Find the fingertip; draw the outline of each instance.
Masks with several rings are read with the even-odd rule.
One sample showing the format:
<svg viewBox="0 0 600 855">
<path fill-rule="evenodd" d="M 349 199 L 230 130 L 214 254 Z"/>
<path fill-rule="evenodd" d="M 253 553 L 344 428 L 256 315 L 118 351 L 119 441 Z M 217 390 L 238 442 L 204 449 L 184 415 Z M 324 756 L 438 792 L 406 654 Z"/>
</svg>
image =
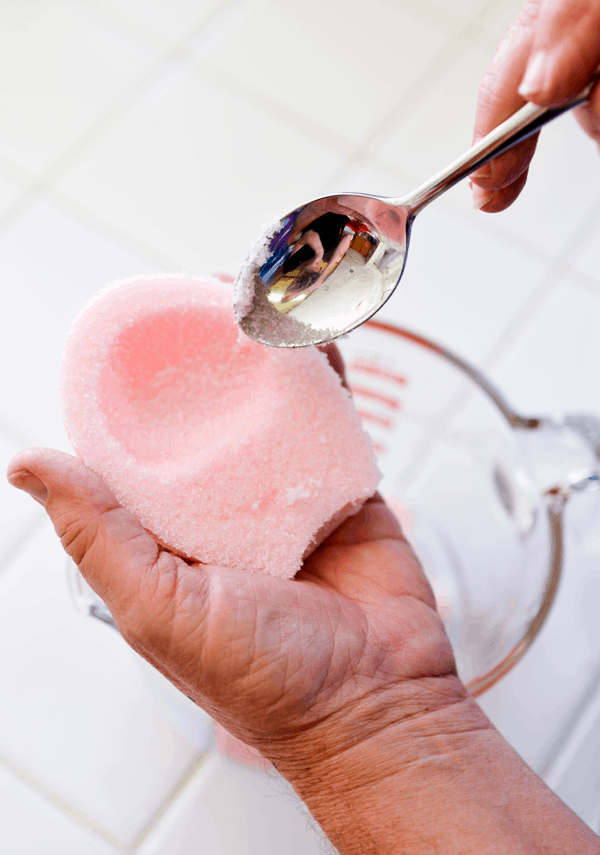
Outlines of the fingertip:
<svg viewBox="0 0 600 855">
<path fill-rule="evenodd" d="M 75 500 L 80 499 L 93 501 L 101 507 L 115 503 L 114 496 L 104 482 L 77 457 L 55 449 L 41 447 L 26 449 L 16 454 L 9 463 L 7 470 L 7 477 L 10 483 L 16 486 L 27 476 L 38 479 L 46 487 L 51 497 L 62 496 Z"/>
<path fill-rule="evenodd" d="M 474 183 L 472 193 L 472 205 L 475 210 L 486 210 L 487 206 L 492 202 L 495 196 L 495 191 L 491 191 Z"/>
<path fill-rule="evenodd" d="M 9 462 L 6 473 L 7 479 L 10 485 L 27 493 L 44 506 L 49 496 L 48 487 L 55 479 L 54 473 L 62 468 L 75 458 L 65 453 L 52 449 L 40 447 L 35 447 L 19 451 Z"/>
<path fill-rule="evenodd" d="M 559 3 L 540 3 L 532 34 L 533 38 L 527 62 L 518 91 L 525 100 L 544 106 L 558 106 L 576 97 L 584 88 L 600 64 L 600 47 L 597 36 L 600 20 L 600 6 L 587 0 L 563 0 Z"/>
<path fill-rule="evenodd" d="M 537 51 L 532 56 L 527 65 L 525 73 L 517 92 L 526 100 L 535 103 L 540 103 L 539 99 L 543 99 L 547 92 L 552 76 L 552 58 L 544 51 Z"/>
<path fill-rule="evenodd" d="M 8 475 L 8 480 L 10 485 L 29 494 L 35 500 L 44 507 L 48 496 L 48 491 L 46 487 L 40 479 L 25 469 L 21 469 Z"/>
<path fill-rule="evenodd" d="M 39 448 L 29 448 L 20 451 L 12 457 L 8 464 L 6 474 L 10 482 L 13 475 L 25 470 L 30 471 L 35 467 L 37 462 L 42 459 L 47 452 L 51 452 L 51 449 Z"/>
<path fill-rule="evenodd" d="M 528 172 L 526 171 L 511 184 L 505 187 L 490 192 L 474 186 L 474 199 L 473 204 L 476 209 L 486 213 L 498 213 L 507 209 L 517 198 L 525 186 Z M 482 193 L 476 205 L 475 194 L 476 190 Z"/>
<path fill-rule="evenodd" d="M 588 136 L 598 144 L 600 144 L 600 85 L 596 85 L 587 103 L 577 108 L 574 112 L 577 121 Z"/>
</svg>

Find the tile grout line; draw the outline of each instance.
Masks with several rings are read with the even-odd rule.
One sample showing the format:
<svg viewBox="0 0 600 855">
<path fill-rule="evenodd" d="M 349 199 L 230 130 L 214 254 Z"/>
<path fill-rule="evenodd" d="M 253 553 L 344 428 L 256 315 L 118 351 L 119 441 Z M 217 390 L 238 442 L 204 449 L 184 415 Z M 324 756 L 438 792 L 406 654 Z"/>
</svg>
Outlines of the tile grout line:
<svg viewBox="0 0 600 855">
<path fill-rule="evenodd" d="M 482 235 L 491 238 L 499 243 L 507 243 L 545 265 L 549 265 L 555 259 L 548 252 L 530 241 L 522 235 L 514 233 L 504 227 L 499 220 L 492 230 L 486 224 L 492 222 L 493 214 L 487 214 L 474 210 L 468 214 L 454 199 L 450 193 L 445 195 L 445 204 L 452 208 L 454 215 L 461 219 L 463 223 Z"/>
<path fill-rule="evenodd" d="M 561 281 L 577 273 L 572 266 L 572 258 L 577 252 L 589 239 L 600 218 L 600 198 L 590 205 L 590 214 L 596 214 L 585 221 L 582 233 L 574 233 L 559 256 L 550 261 L 545 275 L 540 283 L 501 334 L 483 363 L 484 370 L 491 371 L 506 354 L 511 346 L 524 336 L 527 327 L 533 320 L 537 311 L 550 297 Z"/>
<path fill-rule="evenodd" d="M 36 445 L 32 437 L 11 425 L 0 416 L 0 437 L 4 438 L 10 443 L 19 447 L 23 446 L 30 447 L 35 447 Z"/>
<path fill-rule="evenodd" d="M 22 526 L 21 530 L 13 533 L 14 541 L 5 549 L 0 550 L 0 579 L 7 570 L 12 561 L 21 551 L 27 547 L 30 539 L 35 535 L 37 531 L 47 519 L 44 513 L 40 509 L 32 512 L 32 517 L 28 522 Z"/>
<path fill-rule="evenodd" d="M 21 166 L 7 159 L 5 155 L 0 154 L 0 165 L 2 169 L 9 177 L 13 182 L 20 185 L 19 190 L 21 194 L 27 190 L 36 180 L 36 176 L 31 174 Z"/>
<path fill-rule="evenodd" d="M 458 218 L 468 227 L 477 231 L 483 236 L 489 237 L 502 243 L 507 242 L 525 254 L 545 265 L 551 263 L 552 257 L 545 251 L 519 234 L 515 234 L 506 229 L 499 223 L 492 233 L 483 223 L 487 221 L 480 218 L 490 216 L 474 210 L 471 216 L 464 210 L 463 206 L 457 203 L 450 193 L 446 195 L 440 204 L 448 206 L 449 210 L 453 217 Z M 417 179 L 391 162 L 374 155 L 365 164 L 375 170 L 390 173 L 392 180 L 396 179 L 399 184 L 408 184 L 413 187 L 417 187 Z M 394 191 L 391 196 L 403 195 Z M 358 188 L 347 188 L 351 191 L 355 189 L 359 193 Z"/>
<path fill-rule="evenodd" d="M 548 254 L 548 252 L 529 240 L 521 234 L 509 230 L 497 219 L 496 215 L 473 210 L 469 213 L 454 197 L 451 190 L 444 195 L 443 199 L 436 204 L 448 206 L 454 216 L 460 218 L 465 225 L 475 229 L 483 235 L 508 243 L 540 262 L 547 265 L 556 257 Z M 374 169 L 391 173 L 392 177 L 397 177 L 398 182 L 407 184 L 414 188 L 418 186 L 419 180 L 412 172 L 404 171 L 393 162 L 374 154 L 365 162 Z M 489 226 L 483 223 L 495 222 L 493 230 L 489 230 Z"/>
<path fill-rule="evenodd" d="M 250 86 L 240 78 L 212 66 L 187 48 L 191 39 L 201 34 L 230 4 L 224 1 L 213 13 L 209 15 L 174 46 L 166 51 L 148 72 L 111 106 L 78 140 L 59 155 L 32 185 L 0 219 L 0 229 L 5 227 L 21 213 L 43 185 L 51 185 L 72 168 L 77 161 L 86 156 L 115 128 L 120 124 L 130 108 L 157 80 L 164 68 L 170 64 L 179 64 L 190 72 L 209 79 L 214 84 L 239 97 L 245 92 L 256 107 L 267 110 L 279 119 L 285 114 L 284 123 L 312 139 L 338 152 L 342 149 L 351 152 L 352 143 L 316 122 L 312 121 L 288 106 L 255 87 Z M 432 70 L 441 64 L 440 56 L 448 51 L 453 58 L 457 49 L 455 42 L 456 36 L 450 36 L 426 70 L 418 79 L 414 88 L 421 90 L 421 78 L 431 79 Z M 357 150 L 361 153 L 381 129 L 381 121 Z M 397 105 L 383 121 L 384 127 L 390 120 L 395 121 L 397 111 L 402 108 Z M 463 27 L 458 39 L 469 28 L 470 24 Z M 347 162 L 351 163 L 354 157 L 351 153 Z M 416 95 L 411 89 L 409 100 Z"/>
<path fill-rule="evenodd" d="M 536 287 L 505 327 L 490 350 L 488 354 L 482 362 L 482 368 L 487 373 L 492 373 L 499 363 L 506 355 L 511 347 L 518 343 L 526 333 L 529 325 L 553 293 L 564 273 L 563 269 L 557 265 L 550 265 Z"/>
<path fill-rule="evenodd" d="M 159 252 L 155 248 L 125 231 L 115 224 L 95 212 L 67 196 L 40 177 L 28 188 L 23 190 L 10 209 L 0 216 L 0 238 L 3 231 L 7 229 L 21 216 L 39 200 L 49 200 L 66 213 L 87 224 L 131 251 L 146 257 L 150 263 L 159 265 L 169 271 L 179 270 L 182 266 L 179 262 Z M 2 423 L 0 418 L 0 435 L 5 434 L 12 442 L 35 445 L 32 439 L 18 432 L 7 423 Z M 1 158 L 3 169 L 6 163 L 11 168 L 14 165 Z"/>
<path fill-rule="evenodd" d="M 202 33 L 227 4 L 224 0 L 218 7 L 198 22 L 176 43 L 164 51 L 148 72 L 123 95 L 113 103 L 89 130 L 82 135 L 78 141 L 54 161 L 40 178 L 47 184 L 51 184 L 73 167 L 75 161 L 84 157 L 120 123 L 125 115 L 130 115 L 130 107 L 139 101 L 143 93 L 151 88 L 165 67 L 172 65 L 181 65 L 189 70 L 190 60 L 190 53 L 186 47 L 190 40 Z"/>
<path fill-rule="evenodd" d="M 440 23 L 449 29 L 453 27 L 457 29 L 463 25 L 463 20 L 445 7 L 439 6 L 429 0 L 421 0 L 417 6 L 411 6 L 410 11 L 411 15 L 418 16 L 421 21 L 426 24 L 435 19 L 438 24 Z M 398 3 L 393 0 L 379 0 L 382 4 L 392 9 L 397 8 Z"/>
<path fill-rule="evenodd" d="M 188 47 L 191 40 L 201 37 L 204 30 L 208 32 L 212 23 L 231 7 L 231 2 L 224 1 L 196 25 L 176 44 L 165 52 L 151 70 L 123 96 L 107 110 L 103 117 L 69 150 L 59 156 L 41 177 L 47 184 L 51 184 L 73 167 L 73 162 L 85 156 L 119 124 L 125 112 L 133 102 L 138 102 L 142 93 L 150 88 L 165 67 L 178 65 L 195 76 L 200 70 L 216 85 L 239 97 L 250 94 L 253 105 L 261 109 L 267 108 L 280 119 L 283 111 L 293 127 L 313 139 L 337 150 L 339 146 L 350 147 L 351 143 L 317 123 L 311 121 L 283 103 L 271 98 L 263 91 L 247 84 L 244 80 L 210 65 Z"/>
<path fill-rule="evenodd" d="M 403 116 L 416 103 L 426 97 L 429 92 L 439 78 L 441 71 L 446 68 L 464 49 L 465 42 L 469 44 L 469 33 L 482 29 L 476 22 L 469 22 L 461 26 L 459 31 L 448 36 L 424 70 L 420 73 L 407 93 L 402 96 L 354 151 L 345 167 L 359 166 L 369 161 L 375 156 L 372 150 L 373 145 L 380 145 L 396 130 Z M 335 181 L 341 177 L 341 169 L 330 180 Z"/>
<path fill-rule="evenodd" d="M 589 243 L 595 229 L 600 221 L 600 195 L 597 195 L 594 201 L 590 203 L 587 216 L 580 221 L 579 232 L 574 230 L 570 238 L 567 242 L 561 254 L 561 256 L 566 264 L 573 267 L 574 263 L 574 259 L 581 250 Z"/>
<path fill-rule="evenodd" d="M 254 106 L 270 114 L 287 126 L 316 142 L 322 144 L 338 153 L 341 149 L 351 153 L 353 145 L 351 141 L 313 119 L 297 111 L 292 107 L 263 90 L 225 70 L 213 65 L 201 58 L 190 54 L 189 60 L 192 64 L 190 70 L 202 78 L 206 79 L 235 97 L 240 98 L 247 96 Z M 287 117 L 282 122 L 282 116 Z"/>
<path fill-rule="evenodd" d="M 200 56 L 190 51 L 192 58 L 195 62 L 197 71 L 202 70 L 202 74 L 211 75 L 216 85 L 220 83 L 228 88 L 230 92 L 239 96 L 244 89 L 258 107 L 269 109 L 278 119 L 285 112 L 287 122 L 302 133 L 309 136 L 315 141 L 333 148 L 338 151 L 342 148 L 348 149 L 352 158 L 353 143 L 344 137 L 337 134 L 329 128 L 297 111 L 287 103 L 282 101 L 256 86 L 247 83 L 244 79 L 211 64 Z M 463 30 L 467 30 L 473 25 L 470 23 L 466 25 L 455 19 L 455 26 L 460 29 L 459 34 L 452 32 L 444 46 L 449 45 L 459 38 Z M 361 151 L 363 147 L 367 145 L 373 134 L 377 133 L 381 121 L 373 129 L 367 137 L 354 151 Z M 387 121 L 387 115 L 382 121 Z M 437 57 L 433 62 L 437 64 Z"/>
<path fill-rule="evenodd" d="M 188 768 L 183 774 L 168 796 L 147 821 L 134 840 L 130 841 L 128 845 L 132 852 L 136 853 L 141 845 L 145 842 L 182 793 L 186 790 L 199 772 L 203 770 L 208 774 L 215 763 L 215 751 L 210 751 L 197 755 Z"/>
<path fill-rule="evenodd" d="M 197 25 L 179 42 L 165 53 L 149 72 L 109 108 L 99 120 L 37 177 L 26 174 L 15 164 L 3 158 L 9 170 L 16 171 L 27 176 L 28 187 L 23 190 L 16 200 L 0 217 L 0 234 L 8 228 L 41 196 L 62 202 L 63 208 L 70 206 L 72 211 L 86 214 L 88 221 L 135 251 L 149 257 L 153 262 L 172 270 L 180 269 L 181 264 L 176 262 L 100 217 L 90 210 L 70 200 L 54 186 L 57 180 L 70 170 L 77 161 L 88 154 L 130 114 L 130 109 L 157 80 L 166 67 L 179 65 L 195 76 L 201 67 L 218 87 L 239 96 L 244 88 L 241 81 L 237 90 L 232 84 L 233 75 L 219 74 L 217 70 L 211 69 L 186 47 L 190 40 L 206 29 L 223 8 L 229 8 L 230 4 L 225 0 L 216 10 Z M 309 130 L 307 121 L 298 113 L 272 100 L 267 105 L 268 111 L 281 118 L 280 114 L 284 109 L 287 115 L 287 124 L 309 137 L 337 151 L 341 145 L 349 150 L 350 143 L 312 122 Z M 264 109 L 267 95 L 245 86 L 247 94 L 252 93 L 254 106 Z"/>
<path fill-rule="evenodd" d="M 216 8 L 190 30 L 176 45 L 166 50 L 150 71 L 108 109 L 102 117 L 73 145 L 64 151 L 0 219 L 0 230 L 7 227 L 33 201 L 44 185 L 51 185 L 80 158 L 84 157 L 122 121 L 126 111 L 152 84 L 166 65 L 178 62 L 194 74 L 201 69 L 217 85 L 224 87 L 238 95 L 245 88 L 257 107 L 266 108 L 280 119 L 282 110 L 286 113 L 286 122 L 311 138 L 338 151 L 340 147 L 348 148 L 351 144 L 319 124 L 306 119 L 300 114 L 257 89 L 246 86 L 242 80 L 210 66 L 188 48 L 191 39 L 198 36 L 226 11 L 231 8 L 231 2 L 224 0 Z M 454 57 L 462 41 L 466 39 L 470 30 L 481 29 L 481 25 L 471 21 L 463 24 L 459 32 L 451 35 L 408 94 L 403 97 L 347 160 L 345 166 L 337 172 L 332 180 L 354 163 L 360 163 L 371 158 L 367 148 L 377 136 L 398 120 L 397 113 L 415 98 L 420 97 L 423 81 L 426 90 L 431 84 L 435 69 L 445 64 L 441 59 L 446 55 Z M 140 40 L 146 43 L 151 31 L 127 18 L 127 30 L 137 29 Z M 113 12 L 93 0 L 95 9 L 105 18 Z M 496 0 L 489 0 L 479 15 L 489 6 L 495 6 Z"/>
<path fill-rule="evenodd" d="M 540 281 L 538 286 L 508 324 L 500 335 L 487 357 L 482 360 L 481 367 L 485 374 L 491 374 L 495 363 L 500 360 L 523 332 L 524 327 L 529 323 L 539 308 L 550 296 L 560 278 L 560 270 L 551 267 Z M 409 480 L 414 480 L 427 459 L 429 451 L 439 436 L 469 401 L 471 394 L 471 390 L 463 389 L 453 398 L 435 423 L 428 444 L 420 449 L 418 458 L 409 470 Z"/>
<path fill-rule="evenodd" d="M 454 60 L 458 52 L 464 49 L 464 43 L 471 44 L 476 41 L 481 41 L 483 37 L 492 38 L 491 30 L 483 23 L 479 23 L 479 18 L 485 15 L 487 10 L 494 10 L 498 4 L 498 0 L 488 0 L 477 14 L 477 18 L 458 25 L 458 31 L 452 32 L 427 67 L 423 71 L 413 86 L 394 106 L 360 146 L 355 149 L 343 171 L 339 169 L 331 179 L 331 183 L 338 181 L 346 169 L 366 164 L 378 156 L 371 151 L 372 145 L 381 145 L 396 130 L 403 114 L 430 89 L 439 75 L 448 65 L 448 61 Z M 502 35 L 493 34 L 498 42 Z"/>
<path fill-rule="evenodd" d="M 10 225 L 36 197 L 39 192 L 52 185 L 69 171 L 80 160 L 85 157 L 122 122 L 125 117 L 131 114 L 131 109 L 157 81 L 165 68 L 179 65 L 191 72 L 191 53 L 185 48 L 189 41 L 207 27 L 217 11 L 227 4 L 223 2 L 216 10 L 194 26 L 182 39 L 162 53 L 150 69 L 109 107 L 105 111 L 93 124 L 59 154 L 39 176 L 30 178 L 31 184 L 8 210 L 0 217 L 0 232 Z M 4 158 L 12 170 L 20 168 Z"/>
<path fill-rule="evenodd" d="M 184 272 L 181 263 L 159 251 L 154 247 L 126 231 L 111 221 L 106 219 L 100 214 L 65 195 L 57 189 L 51 186 L 40 186 L 38 193 L 39 198 L 49 200 L 59 208 L 80 222 L 85 222 L 91 227 L 135 253 L 146 258 L 148 262 L 161 268 L 161 272 Z"/>
<path fill-rule="evenodd" d="M 600 671 L 598 671 L 592 681 L 579 699 L 575 708 L 564 723 L 552 746 L 546 753 L 538 774 L 544 781 L 553 771 L 561 756 L 562 751 L 569 739 L 591 705 L 600 686 Z"/>
<path fill-rule="evenodd" d="M 17 778 L 40 797 L 61 811 L 61 813 L 66 814 L 78 824 L 93 832 L 100 838 L 111 845 L 119 852 L 128 854 L 128 849 L 124 847 L 122 843 L 99 824 L 78 809 L 69 802 L 51 790 L 29 773 L 0 752 L 0 766 Z"/>
<path fill-rule="evenodd" d="M 568 277 L 572 280 L 575 285 L 588 293 L 594 294 L 596 297 L 600 297 L 600 280 L 594 279 L 591 275 L 571 267 L 568 272 Z"/>
<path fill-rule="evenodd" d="M 160 35 L 150 26 L 146 24 L 141 20 L 131 16 L 119 6 L 112 6 L 100 0 L 86 0 L 90 16 L 100 19 L 104 27 L 125 36 L 151 50 L 161 53 L 165 48 L 165 44 Z"/>
<path fill-rule="evenodd" d="M 166 51 L 148 73 L 110 107 L 98 121 L 48 167 L 17 200 L 0 219 L 0 231 L 6 228 L 42 193 L 48 193 L 48 189 L 80 159 L 84 157 L 122 121 L 132 104 L 138 102 L 143 93 L 149 89 L 169 64 L 180 64 L 190 72 L 197 74 L 201 72 L 215 84 L 238 96 L 245 90 L 256 107 L 266 109 L 281 120 L 281 113 L 286 112 L 285 124 L 290 125 L 312 139 L 337 151 L 344 147 L 349 152 L 351 143 L 318 123 L 305 119 L 302 115 L 258 89 L 245 85 L 244 81 L 211 66 L 196 55 L 188 47 L 190 40 L 209 28 L 211 23 L 232 5 L 225 0 L 200 23 L 195 25 L 176 45 Z M 421 79 L 427 79 L 426 89 L 430 85 L 433 69 L 442 64 L 440 57 L 447 53 L 454 57 L 460 42 L 474 25 L 470 22 L 456 35 L 451 35 L 414 86 L 420 98 Z M 369 160 L 370 154 L 366 148 L 383 127 L 396 121 L 396 114 L 401 107 L 397 104 L 393 109 L 349 158 L 336 175 L 344 171 L 355 161 Z M 412 91 L 400 103 L 417 96 Z M 145 28 L 141 28 L 139 37 L 146 39 Z M 161 259 L 159 263 L 172 263 L 167 259 Z M 98 9 L 98 0 L 94 2 Z"/>
</svg>

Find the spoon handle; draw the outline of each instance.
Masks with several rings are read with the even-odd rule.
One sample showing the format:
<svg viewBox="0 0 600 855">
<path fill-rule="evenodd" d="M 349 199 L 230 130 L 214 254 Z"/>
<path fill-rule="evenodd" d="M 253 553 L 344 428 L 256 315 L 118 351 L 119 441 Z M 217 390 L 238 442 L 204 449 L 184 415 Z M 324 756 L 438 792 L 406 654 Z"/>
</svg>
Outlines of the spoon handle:
<svg viewBox="0 0 600 855">
<path fill-rule="evenodd" d="M 419 187 L 408 196 L 396 202 L 411 209 L 411 218 L 432 201 L 461 180 L 492 159 L 538 131 L 541 127 L 560 115 L 585 102 L 588 98 L 595 84 L 600 78 L 600 69 L 592 77 L 587 85 L 575 98 L 557 107 L 542 107 L 529 103 L 524 106 L 497 127 L 460 157 Z"/>
</svg>

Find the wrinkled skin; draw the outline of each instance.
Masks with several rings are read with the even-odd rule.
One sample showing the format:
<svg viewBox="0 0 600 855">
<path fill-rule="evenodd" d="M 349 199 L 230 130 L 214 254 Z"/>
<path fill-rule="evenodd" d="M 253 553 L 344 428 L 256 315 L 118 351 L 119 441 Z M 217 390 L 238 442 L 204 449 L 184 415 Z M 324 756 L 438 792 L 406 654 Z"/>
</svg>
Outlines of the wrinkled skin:
<svg viewBox="0 0 600 855">
<path fill-rule="evenodd" d="M 466 694 L 456 677 L 453 657 L 429 584 L 395 517 L 378 496 L 328 538 L 310 557 L 295 580 L 283 580 L 260 574 L 190 563 L 158 545 L 129 512 L 120 507 L 103 482 L 77 459 L 58 451 L 35 448 L 16 455 L 8 471 L 11 482 L 43 502 L 66 551 L 110 609 L 124 638 L 174 683 L 239 738 L 269 753 L 269 745 L 299 738 L 333 717 L 350 720 L 354 710 L 416 682 L 430 686 L 434 705 L 454 702 Z M 393 713 L 400 719 L 419 711 L 408 702 Z"/>
<path fill-rule="evenodd" d="M 600 65 L 600 0 L 528 0 L 503 37 L 481 85 L 478 99 L 473 140 L 479 140 L 528 101 L 542 106 L 557 106 L 576 96 L 583 88 Z M 486 213 L 503 211 L 514 202 L 524 188 L 538 139 L 537 135 L 522 142 L 471 175 L 474 186 L 474 204 Z M 587 103 L 574 111 L 581 127 L 600 146 L 600 86 L 597 85 Z M 536 79 L 527 77 L 527 90 L 522 85 L 527 71 L 531 71 L 536 57 L 544 57 L 535 63 L 540 73 Z"/>
</svg>

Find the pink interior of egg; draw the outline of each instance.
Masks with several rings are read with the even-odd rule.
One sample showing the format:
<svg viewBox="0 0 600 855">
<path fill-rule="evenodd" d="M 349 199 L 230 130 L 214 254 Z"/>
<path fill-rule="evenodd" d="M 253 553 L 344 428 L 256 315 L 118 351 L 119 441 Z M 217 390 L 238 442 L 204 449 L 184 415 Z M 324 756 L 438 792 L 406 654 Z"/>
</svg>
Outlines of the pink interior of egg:
<svg viewBox="0 0 600 855">
<path fill-rule="evenodd" d="M 100 407 L 104 414 L 109 431 L 141 464 L 180 463 L 213 445 L 226 435 L 228 443 L 237 443 L 246 435 L 254 413 L 268 406 L 265 384 L 261 383 L 260 352 L 238 340 L 237 332 L 220 309 L 209 307 L 204 309 L 184 307 L 146 315 L 126 326 L 115 340 L 100 383 Z M 254 376 L 257 380 L 251 387 L 247 376 Z"/>
<path fill-rule="evenodd" d="M 372 449 L 347 394 L 322 354 L 312 348 L 289 350 L 265 347 L 239 334 L 231 306 L 231 289 L 219 283 L 175 276 L 132 280 L 106 290 L 86 307 L 74 325 L 66 344 L 63 365 L 62 395 L 66 425 L 74 447 L 81 459 L 104 479 L 122 505 L 130 510 L 157 539 L 178 553 L 203 562 L 291 577 L 299 570 L 304 556 L 327 530 L 353 512 L 376 488 L 379 478 Z"/>
</svg>

